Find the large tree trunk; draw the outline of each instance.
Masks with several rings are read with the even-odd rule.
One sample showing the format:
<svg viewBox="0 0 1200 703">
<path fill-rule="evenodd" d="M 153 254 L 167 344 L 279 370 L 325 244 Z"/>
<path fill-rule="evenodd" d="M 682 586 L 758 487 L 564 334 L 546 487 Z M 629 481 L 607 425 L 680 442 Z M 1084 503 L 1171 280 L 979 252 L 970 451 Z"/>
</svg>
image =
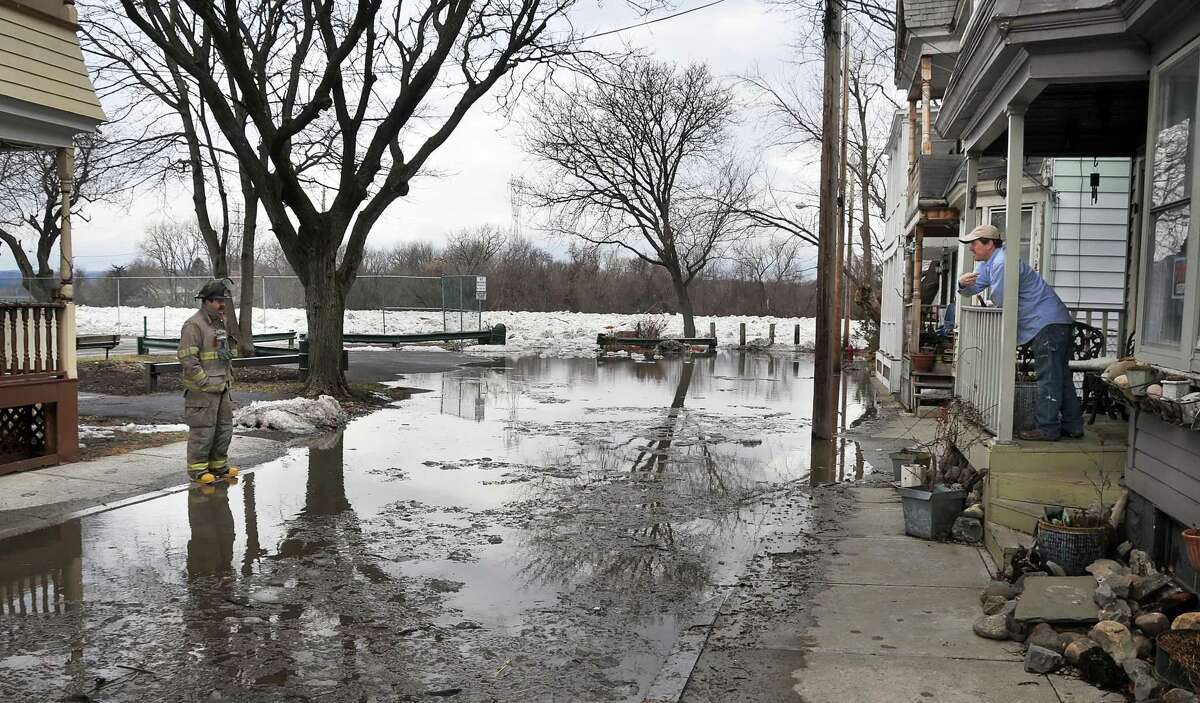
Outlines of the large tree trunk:
<svg viewBox="0 0 1200 703">
<path fill-rule="evenodd" d="M 340 282 L 336 272 L 337 268 L 336 253 L 312 251 L 305 263 L 307 271 L 304 282 L 308 331 L 308 376 L 304 391 L 305 396 L 314 397 L 325 394 L 341 398 L 347 397 L 350 390 L 341 367 L 341 359 L 343 348 L 343 327 L 346 296 L 348 292 Z"/>
<path fill-rule="evenodd" d="M 672 283 L 675 291 L 679 306 L 680 312 L 684 319 L 684 337 L 695 337 L 696 333 L 693 307 L 687 286 L 682 277 L 674 272 L 671 272 Z"/>
<path fill-rule="evenodd" d="M 255 291 L 255 258 L 258 205 L 257 195 L 245 169 L 240 169 L 241 183 L 244 207 L 244 214 L 242 224 L 242 240 L 240 266 L 241 281 L 242 285 L 240 307 L 240 351 L 245 355 L 254 355 L 253 332 L 253 310 Z"/>
</svg>

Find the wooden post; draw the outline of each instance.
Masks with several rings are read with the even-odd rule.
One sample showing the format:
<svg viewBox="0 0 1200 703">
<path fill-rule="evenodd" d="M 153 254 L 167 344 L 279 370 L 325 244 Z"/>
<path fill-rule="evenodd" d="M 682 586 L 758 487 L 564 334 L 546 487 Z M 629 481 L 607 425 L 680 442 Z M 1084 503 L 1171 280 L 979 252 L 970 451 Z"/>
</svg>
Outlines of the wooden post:
<svg viewBox="0 0 1200 703">
<path fill-rule="evenodd" d="M 842 326 L 843 308 L 844 271 L 842 254 L 847 232 L 846 213 L 847 175 L 848 107 L 848 90 L 845 89 L 848 72 L 848 51 L 842 54 L 842 69 L 841 118 L 839 142 L 839 172 L 837 202 L 839 207 L 837 231 L 836 254 L 834 269 L 834 313 L 833 317 L 835 338 Z M 835 349 L 832 359 L 834 375 L 841 374 L 842 358 L 841 344 L 835 344 Z"/>
<path fill-rule="evenodd" d="M 960 238 L 971 232 L 978 224 L 976 220 L 976 195 L 980 154 L 973 152 L 967 153 L 966 190 L 963 206 L 960 213 Z M 966 245 L 960 241 L 958 247 L 959 266 L 955 279 L 951 284 L 957 290 L 957 277 L 973 271 L 975 267 L 973 256 Z M 964 349 L 956 340 L 955 367 L 955 393 L 962 397 L 965 389 L 959 387 L 959 383 L 965 381 L 958 370 L 964 359 Z M 971 303 L 971 295 L 958 295 L 957 300 L 955 320 L 955 331 L 959 331 L 963 316 L 963 309 Z"/>
<path fill-rule="evenodd" d="M 922 315 L 921 304 L 921 281 L 923 261 L 923 226 L 919 224 L 914 228 L 914 241 L 911 306 L 909 321 L 909 352 L 920 352 L 920 336 Z"/>
<path fill-rule="evenodd" d="M 825 5 L 822 25 L 824 44 L 824 55 L 822 134 L 826 135 L 821 144 L 820 181 L 819 239 L 817 268 L 818 298 L 816 315 L 813 406 L 811 435 L 814 440 L 831 440 L 835 435 L 837 397 L 833 382 L 833 362 L 836 344 L 836 329 L 833 325 L 834 301 L 834 278 L 837 256 L 836 243 L 839 218 L 836 177 L 839 166 L 839 156 L 832 136 L 838 131 L 840 116 L 840 77 L 842 4 L 828 1 Z"/>
<path fill-rule="evenodd" d="M 1025 105 L 1011 104 L 1008 108 L 1008 135 L 1006 208 L 1004 289 L 1001 328 L 1001 352 L 999 374 L 999 390 L 997 442 L 1010 442 L 1013 437 L 1013 414 L 1015 389 L 1018 310 L 1020 245 L 1024 148 L 1024 127 Z"/>
<path fill-rule="evenodd" d="M 716 338 L 716 326 L 715 322 L 709 322 L 709 336 L 712 340 Z"/>
<path fill-rule="evenodd" d="M 775 335 L 776 323 L 770 323 L 769 328 L 769 344 L 774 346 L 775 340 Z"/>
<path fill-rule="evenodd" d="M 917 115 L 916 100 L 909 99 L 908 123 L 909 129 L 909 147 L 908 152 L 909 172 L 914 168 L 917 160 L 919 144 L 918 138 Z"/>
<path fill-rule="evenodd" d="M 739 323 L 739 348 L 744 348 L 746 345 L 746 325 L 743 321 L 743 323 Z"/>
<path fill-rule="evenodd" d="M 932 69 L 930 56 L 922 56 L 920 60 L 920 70 L 922 113 L 922 129 L 921 154 L 927 155 L 932 153 L 931 114 L 931 89 Z"/>
<path fill-rule="evenodd" d="M 800 325 L 795 323 L 794 328 L 794 343 L 795 347 L 800 345 Z"/>
<path fill-rule="evenodd" d="M 57 299 L 65 305 L 59 320 L 57 339 L 60 351 L 61 367 L 68 379 L 78 378 L 75 345 L 76 330 L 75 317 L 75 306 L 73 298 L 73 262 L 71 216 L 72 197 L 74 181 L 74 150 L 71 146 L 58 149 L 56 156 L 61 202 L 61 223 L 59 240 L 60 256 L 60 284 L 57 294 Z"/>
</svg>

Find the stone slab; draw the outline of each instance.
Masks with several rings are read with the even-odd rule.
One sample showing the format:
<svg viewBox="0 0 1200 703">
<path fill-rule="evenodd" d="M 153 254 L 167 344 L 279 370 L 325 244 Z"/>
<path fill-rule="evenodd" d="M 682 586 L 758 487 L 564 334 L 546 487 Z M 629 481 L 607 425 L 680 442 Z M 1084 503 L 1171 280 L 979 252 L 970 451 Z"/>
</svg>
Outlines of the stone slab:
<svg viewBox="0 0 1200 703">
<path fill-rule="evenodd" d="M 853 537 L 840 540 L 837 545 L 838 553 L 830 556 L 827 570 L 818 578 L 832 584 L 959 587 L 980 589 L 991 579 L 977 548 L 956 544 L 927 541 L 902 537 Z"/>
<path fill-rule="evenodd" d="M 983 639 L 974 635 L 971 624 L 980 616 L 979 590 L 971 588 L 943 588 L 839 585 L 828 587 L 814 594 L 812 606 L 818 625 L 808 630 L 817 651 L 904 657 L 912 656 L 968 658 L 1012 662 L 1014 643 Z"/>
<path fill-rule="evenodd" d="M 1014 617 L 1019 621 L 1071 624 L 1088 624 L 1098 621 L 1098 608 L 1093 600 L 1097 581 L 1091 576 L 1074 577 L 1045 577 L 1027 578 Z"/>
<path fill-rule="evenodd" d="M 1006 662 L 917 657 L 887 657 L 866 655 L 816 652 L 806 657 L 806 666 L 792 672 L 796 683 L 792 689 L 804 703 L 830 703 L 836 701 L 852 701 L 856 703 L 891 703 L 925 701 L 947 703 L 1061 703 L 1049 680 L 1044 676 L 1026 673 L 1019 658 Z"/>
</svg>

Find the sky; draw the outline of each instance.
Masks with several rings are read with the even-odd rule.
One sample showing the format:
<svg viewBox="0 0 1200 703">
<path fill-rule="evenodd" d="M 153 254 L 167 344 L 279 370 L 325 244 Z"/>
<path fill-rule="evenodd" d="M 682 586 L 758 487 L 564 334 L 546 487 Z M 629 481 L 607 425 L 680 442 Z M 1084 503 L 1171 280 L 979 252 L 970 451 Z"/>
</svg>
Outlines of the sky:
<svg viewBox="0 0 1200 703">
<path fill-rule="evenodd" d="M 368 247 L 381 248 L 405 241 L 443 241 L 452 230 L 485 224 L 507 226 L 512 220 L 509 192 L 510 179 L 535 172 L 536 167 L 522 152 L 519 127 L 497 111 L 492 100 L 482 100 L 428 163 L 441 176 L 413 181 L 409 196 L 396 202 L 378 222 L 368 241 Z M 647 50 L 657 58 L 681 63 L 707 62 L 715 73 L 730 79 L 756 71 L 777 78 L 797 69 L 788 60 L 795 55 L 789 44 L 798 32 L 797 19 L 771 4 L 755 0 L 725 0 L 719 4 L 686 15 L 594 40 L 603 48 L 618 48 L 621 42 Z M 192 219 L 189 191 L 179 188 L 138 193 L 131 201 L 112 206 L 93 206 L 86 214 L 87 220 L 72 223 L 76 267 L 96 272 L 135 258 L 143 228 L 157 221 Z M 765 167 L 780 185 L 811 177 L 812 160 L 765 146 L 762 117 L 748 112 L 736 133 L 738 148 Z M 585 1 L 574 16 L 577 28 L 588 34 L 621 27 L 703 5 L 703 0 L 679 4 L 641 18 L 620 4 L 595 5 Z M 564 250 L 567 242 L 550 240 L 527 228 L 526 235 L 557 253 Z M 0 270 L 17 268 L 6 246 L 0 258 Z M 533 213 L 523 212 L 523 220 L 530 220 Z"/>
</svg>

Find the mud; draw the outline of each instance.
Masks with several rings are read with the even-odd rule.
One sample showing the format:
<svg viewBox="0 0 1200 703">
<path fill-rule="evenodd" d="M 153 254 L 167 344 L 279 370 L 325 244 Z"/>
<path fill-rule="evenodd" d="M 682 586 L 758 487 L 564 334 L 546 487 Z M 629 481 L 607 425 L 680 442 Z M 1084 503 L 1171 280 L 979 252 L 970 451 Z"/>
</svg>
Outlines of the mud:
<svg viewBox="0 0 1200 703">
<path fill-rule="evenodd" d="M 801 590 L 815 547 L 812 535 L 836 522 L 840 503 L 833 490 L 810 487 L 862 476 L 853 461 L 813 469 L 808 434 L 811 365 L 807 359 L 723 353 L 694 363 L 524 359 L 503 366 L 408 376 L 403 385 L 433 389 L 352 422 L 346 430 L 261 468 L 232 486 L 176 494 L 0 542 L 0 698 L 18 700 L 637 701 L 647 694 L 678 645 L 716 599 L 729 604 L 720 636 L 729 644 L 782 637 L 762 628 L 763 608 L 783 607 L 804 593 L 761 585 L 774 579 L 747 578 L 764 570 Z M 733 593 L 769 588 L 757 600 Z"/>
</svg>

